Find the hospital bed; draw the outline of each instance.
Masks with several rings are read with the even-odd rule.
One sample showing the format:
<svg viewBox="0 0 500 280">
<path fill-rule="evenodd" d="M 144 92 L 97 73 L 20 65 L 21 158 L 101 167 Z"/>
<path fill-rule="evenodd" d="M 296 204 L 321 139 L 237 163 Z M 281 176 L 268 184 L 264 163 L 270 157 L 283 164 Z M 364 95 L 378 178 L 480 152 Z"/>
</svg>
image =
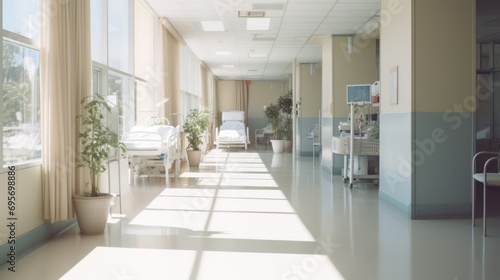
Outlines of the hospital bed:
<svg viewBox="0 0 500 280">
<path fill-rule="evenodd" d="M 128 161 L 130 173 L 130 184 L 134 186 L 134 177 L 142 175 L 159 175 L 159 168 L 163 166 L 165 170 L 166 183 L 168 184 L 169 180 L 168 172 L 173 166 L 175 169 L 175 176 L 178 176 L 180 169 L 180 163 L 182 155 L 181 149 L 180 126 L 175 127 L 168 125 L 154 125 L 152 126 L 134 126 L 130 132 L 123 134 L 122 141 L 127 149 Z"/>
<path fill-rule="evenodd" d="M 215 140 L 216 148 L 218 149 L 221 147 L 243 147 L 247 149 L 249 142 L 249 131 L 248 127 L 245 128 L 245 111 L 226 111 L 222 113 L 222 125 L 216 129 L 216 136 Z"/>
</svg>

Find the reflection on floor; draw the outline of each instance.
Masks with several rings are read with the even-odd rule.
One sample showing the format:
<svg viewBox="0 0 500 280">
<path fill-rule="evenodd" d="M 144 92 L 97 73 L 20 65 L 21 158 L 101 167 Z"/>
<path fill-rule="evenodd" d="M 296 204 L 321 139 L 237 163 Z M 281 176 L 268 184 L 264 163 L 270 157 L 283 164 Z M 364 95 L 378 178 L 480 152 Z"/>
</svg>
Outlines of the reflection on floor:
<svg viewBox="0 0 500 280">
<path fill-rule="evenodd" d="M 18 261 L 17 273 L 0 270 L 0 279 L 118 279 L 256 280 L 311 279 L 440 279 L 444 280 L 479 279 L 496 279 L 500 273 L 500 233 L 485 239 L 481 237 L 481 227 L 471 230 L 470 220 L 409 220 L 378 201 L 377 187 L 370 183 L 357 183 L 353 189 L 346 188 L 340 177 L 327 174 L 311 157 L 294 159 L 290 153 L 274 154 L 267 151 L 212 151 L 205 157 L 201 166 L 195 169 L 184 166 L 180 178 L 170 178 L 169 187 L 164 186 L 164 178 L 137 178 L 134 188 L 124 187 L 121 214 L 116 204 L 104 235 L 91 237 L 79 235 L 77 225 Z M 491 230 L 496 231 L 493 222 Z"/>
</svg>

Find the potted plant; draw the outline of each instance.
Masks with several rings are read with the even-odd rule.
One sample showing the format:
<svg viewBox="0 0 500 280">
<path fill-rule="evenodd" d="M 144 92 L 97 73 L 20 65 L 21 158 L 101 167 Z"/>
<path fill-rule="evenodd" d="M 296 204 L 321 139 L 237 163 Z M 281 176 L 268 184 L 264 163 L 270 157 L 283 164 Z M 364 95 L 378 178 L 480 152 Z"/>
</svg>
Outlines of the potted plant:
<svg viewBox="0 0 500 280">
<path fill-rule="evenodd" d="M 279 96 L 277 102 L 281 112 L 285 114 L 285 118 L 283 122 L 283 138 L 285 141 L 285 148 L 292 148 L 292 139 L 293 133 L 292 122 L 293 100 L 293 93 L 291 89 L 287 94 Z"/>
<path fill-rule="evenodd" d="M 282 140 L 282 117 L 280 108 L 278 104 L 272 103 L 264 107 L 264 112 L 266 117 L 272 128 L 274 133 L 274 137 L 271 141 L 272 146 L 275 153 L 282 153 L 284 148 L 284 140 Z"/>
<path fill-rule="evenodd" d="M 207 107 L 200 109 L 192 109 L 186 118 L 183 128 L 184 132 L 185 132 L 188 144 L 186 148 L 189 164 L 189 165 L 194 167 L 198 166 L 201 160 L 202 152 L 202 145 L 205 144 L 204 137 L 208 129 L 210 113 Z"/>
<path fill-rule="evenodd" d="M 77 117 L 81 124 L 81 130 L 79 134 L 82 150 L 77 161 L 79 166 L 88 168 L 90 175 L 90 182 L 87 183 L 86 190 L 83 194 L 73 196 L 73 202 L 79 226 L 82 234 L 87 235 L 96 235 L 104 233 L 110 206 L 112 195 L 108 193 L 101 193 L 99 189 L 99 175 L 106 171 L 106 163 L 111 149 L 117 149 L 121 152 L 125 152 L 125 146 L 119 140 L 117 134 L 112 131 L 106 126 L 104 114 L 111 112 L 111 108 L 104 98 L 98 95 L 84 97 L 81 102 L 83 110 L 81 115 Z M 90 191 L 87 190 L 90 184 Z"/>
</svg>

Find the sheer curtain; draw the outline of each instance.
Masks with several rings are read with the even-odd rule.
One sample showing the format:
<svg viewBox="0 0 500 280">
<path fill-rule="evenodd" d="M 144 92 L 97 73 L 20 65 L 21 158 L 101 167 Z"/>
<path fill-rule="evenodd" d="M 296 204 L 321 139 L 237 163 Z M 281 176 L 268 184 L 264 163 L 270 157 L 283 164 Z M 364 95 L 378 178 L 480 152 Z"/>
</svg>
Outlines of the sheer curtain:
<svg viewBox="0 0 500 280">
<path fill-rule="evenodd" d="M 236 109 L 241 111 L 245 111 L 245 125 L 248 125 L 248 86 L 245 81 L 236 81 L 235 87 L 237 88 L 235 89 L 236 95 Z"/>
<path fill-rule="evenodd" d="M 160 58 L 160 68 L 159 87 L 158 91 L 160 94 L 160 98 L 169 98 L 169 102 L 165 103 L 164 109 L 165 111 L 165 115 L 173 125 L 180 125 L 183 120 L 182 116 L 173 117 L 171 114 L 179 113 L 180 96 L 179 49 L 179 42 L 175 37 L 165 26 L 164 18 L 160 22 Z"/>
<path fill-rule="evenodd" d="M 79 153 L 78 125 L 76 118 L 80 111 L 80 101 L 82 97 L 91 93 L 91 73 L 92 69 L 90 47 L 90 0 L 67 1 L 53 0 L 41 0 L 41 15 L 42 19 L 40 52 L 41 56 L 41 99 L 42 153 L 43 219 L 52 222 L 73 218 L 72 195 L 80 192 L 84 178 L 83 171 L 76 167 L 76 157 Z"/>
</svg>

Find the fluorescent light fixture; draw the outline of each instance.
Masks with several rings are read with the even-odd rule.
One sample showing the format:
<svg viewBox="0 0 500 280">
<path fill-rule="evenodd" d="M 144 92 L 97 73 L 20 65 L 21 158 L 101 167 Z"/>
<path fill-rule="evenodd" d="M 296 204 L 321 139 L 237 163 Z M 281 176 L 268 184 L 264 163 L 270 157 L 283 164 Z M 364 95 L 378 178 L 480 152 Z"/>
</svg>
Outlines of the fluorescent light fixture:
<svg viewBox="0 0 500 280">
<path fill-rule="evenodd" d="M 227 51 L 216 51 L 215 54 L 219 56 L 227 56 L 231 55 L 231 52 Z"/>
<path fill-rule="evenodd" d="M 250 58 L 267 58 L 268 56 L 268 54 L 264 53 L 249 53 L 248 56 Z"/>
<path fill-rule="evenodd" d="M 223 68 L 234 68 L 234 65 L 222 65 Z"/>
<path fill-rule="evenodd" d="M 201 24 L 204 31 L 225 31 L 225 29 L 222 21 L 201 21 Z"/>
<path fill-rule="evenodd" d="M 269 30 L 270 22 L 270 18 L 247 18 L 247 30 Z"/>
</svg>

